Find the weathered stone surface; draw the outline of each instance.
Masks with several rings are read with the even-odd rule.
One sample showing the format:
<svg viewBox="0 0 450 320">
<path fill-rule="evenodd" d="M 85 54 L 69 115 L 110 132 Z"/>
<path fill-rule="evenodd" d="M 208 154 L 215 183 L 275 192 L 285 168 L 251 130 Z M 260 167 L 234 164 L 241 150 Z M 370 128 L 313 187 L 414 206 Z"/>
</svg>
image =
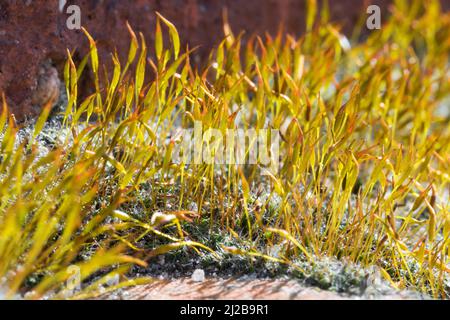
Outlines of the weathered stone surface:
<svg viewBox="0 0 450 320">
<path fill-rule="evenodd" d="M 294 280 L 270 279 L 256 279 L 250 280 L 236 279 L 232 278 L 228 279 L 208 278 L 202 282 L 196 282 L 189 278 L 180 278 L 178 279 L 168 279 L 156 280 L 150 284 L 127 288 L 100 296 L 99 299 L 149 300 L 333 300 L 356 299 L 381 299 L 396 300 L 419 299 L 418 295 L 405 291 L 393 292 L 382 295 L 374 296 L 367 295 L 361 296 L 355 295 L 341 294 L 312 287 L 307 287 Z"/>
<path fill-rule="evenodd" d="M 340 300 L 345 298 L 337 293 L 329 292 L 314 288 L 307 288 L 299 284 L 295 281 L 283 280 L 259 280 L 243 281 L 232 279 L 223 280 L 221 279 L 209 279 L 201 283 L 195 282 L 190 279 L 177 279 L 175 280 L 159 280 L 151 284 L 132 288 L 128 291 L 128 295 L 125 295 L 126 299 L 141 300 L 202 300 L 206 299 L 211 300 L 312 300 L 316 299 L 321 300 Z"/>
<path fill-rule="evenodd" d="M 66 8 L 74 3 L 81 8 L 81 22 L 98 42 L 102 61 L 109 61 L 109 55 L 116 47 L 122 58 L 126 53 L 130 42 L 124 22 L 129 21 L 133 28 L 144 33 L 150 44 L 152 44 L 155 21 L 155 11 L 159 11 L 176 25 L 184 42 L 189 42 L 191 47 L 198 45 L 202 46 L 194 59 L 197 63 L 223 37 L 222 24 L 222 11 L 225 6 L 228 10 L 230 24 L 234 30 L 245 30 L 247 34 L 253 33 L 276 32 L 280 23 L 285 24 L 287 32 L 300 35 L 304 27 L 305 0 L 137 0 L 133 1 L 111 0 L 67 0 L 61 13 L 58 0 L 0 0 L 0 90 L 6 93 L 8 104 L 18 119 L 23 119 L 26 115 L 35 116 L 49 97 L 48 91 L 53 92 L 57 84 L 55 69 L 61 76 L 67 48 L 76 50 L 75 58 L 79 59 L 86 51 L 88 43 L 80 30 L 69 30 L 66 26 L 67 15 Z M 343 1 L 329 1 L 333 17 L 342 21 L 348 28 L 364 10 L 368 1 L 341 0 Z M 387 0 L 369 1 L 385 8 L 391 1 Z"/>
</svg>

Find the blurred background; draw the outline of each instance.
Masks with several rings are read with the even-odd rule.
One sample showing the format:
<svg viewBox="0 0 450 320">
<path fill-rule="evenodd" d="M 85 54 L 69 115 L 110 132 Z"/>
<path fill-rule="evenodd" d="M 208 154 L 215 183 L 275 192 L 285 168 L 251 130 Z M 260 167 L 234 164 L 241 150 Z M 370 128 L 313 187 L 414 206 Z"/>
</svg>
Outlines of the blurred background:
<svg viewBox="0 0 450 320">
<path fill-rule="evenodd" d="M 79 59 L 86 53 L 88 42 L 81 30 L 71 30 L 67 28 L 66 22 L 69 16 L 66 9 L 72 5 L 78 5 L 81 13 L 81 23 L 91 34 L 97 42 L 101 61 L 110 61 L 109 55 L 116 47 L 122 59 L 126 54 L 129 44 L 129 37 L 125 24 L 127 20 L 135 31 L 144 33 L 150 47 L 153 45 L 156 10 L 176 25 L 185 46 L 188 42 L 190 47 L 200 46 L 193 56 L 193 62 L 201 64 L 202 60 L 223 38 L 223 15 L 226 11 L 229 23 L 235 34 L 244 31 L 246 35 L 255 34 L 276 33 L 280 26 L 284 26 L 284 31 L 296 35 L 301 35 L 305 28 L 305 13 L 308 0 L 129 0 L 68 0 L 61 3 L 56 0 L 0 0 L 0 91 L 5 92 L 8 104 L 18 119 L 22 119 L 27 115 L 35 116 L 54 90 L 58 91 L 67 49 L 75 50 L 75 59 Z M 379 5 L 382 12 L 382 20 L 389 12 L 390 0 L 343 0 L 335 1 L 329 0 L 330 19 L 340 24 L 344 33 L 351 37 L 351 31 L 371 4 Z M 447 11 L 450 7 L 450 1 L 441 1 Z M 318 1 L 318 15 L 324 2 Z"/>
</svg>

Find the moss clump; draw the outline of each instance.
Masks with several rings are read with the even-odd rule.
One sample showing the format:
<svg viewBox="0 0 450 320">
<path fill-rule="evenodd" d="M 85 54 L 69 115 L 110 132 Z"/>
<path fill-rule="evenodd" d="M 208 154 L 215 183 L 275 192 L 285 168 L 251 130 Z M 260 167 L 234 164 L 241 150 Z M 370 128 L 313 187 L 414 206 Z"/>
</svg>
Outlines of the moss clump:
<svg viewBox="0 0 450 320">
<path fill-rule="evenodd" d="M 164 43 L 163 29 L 157 28 L 154 58 L 149 60 L 148 44 L 129 28 L 131 43 L 126 63 L 113 54 L 113 69 L 104 72 L 98 59 L 95 41 L 86 31 L 91 51 L 77 66 L 69 53 L 65 71 L 67 103 L 61 116 L 61 137 L 49 140 L 45 125 L 51 106 L 47 105 L 27 137 L 22 136 L 5 106 L 0 117 L 1 144 L 0 181 L 0 274 L 9 297 L 33 286 L 27 297 L 38 298 L 49 292 L 63 295 L 65 283 L 71 279 L 70 269 L 77 268 L 85 297 L 106 281 L 107 273 L 126 275 L 132 265 L 146 266 L 154 257 L 179 250 L 208 254 L 221 262 L 224 267 L 248 265 L 243 270 L 291 268 L 322 287 L 342 291 L 363 286 L 364 275 L 345 269 L 333 270 L 332 265 L 319 263 L 326 257 L 367 268 L 376 266 L 384 278 L 395 288 L 412 288 L 429 293 L 434 297 L 448 297 L 450 222 L 448 213 L 450 149 L 448 60 L 450 45 L 450 17 L 439 10 L 439 1 L 423 2 L 414 0 L 412 7 L 404 8 L 399 1 L 387 23 L 363 41 L 349 46 L 338 27 L 324 20 L 315 22 L 309 10 L 308 32 L 299 39 L 281 34 L 274 38 L 249 37 L 245 43 L 230 32 L 211 54 L 205 70 L 194 69 L 189 61 L 190 52 L 181 52 L 176 27 L 159 15 L 157 22 L 168 33 L 171 44 Z M 182 140 L 177 133 L 180 129 L 192 129 L 196 123 L 224 134 L 229 129 L 276 129 L 279 136 L 279 169 L 271 171 L 258 165 L 241 165 L 174 162 L 174 151 Z M 94 81 L 92 95 L 81 101 L 78 94 L 78 81 L 89 70 Z M 33 284 L 29 282 L 37 275 L 45 275 Z M 40 150 L 43 141 L 52 146 Z M 153 81 L 144 82 L 150 72 Z"/>
</svg>

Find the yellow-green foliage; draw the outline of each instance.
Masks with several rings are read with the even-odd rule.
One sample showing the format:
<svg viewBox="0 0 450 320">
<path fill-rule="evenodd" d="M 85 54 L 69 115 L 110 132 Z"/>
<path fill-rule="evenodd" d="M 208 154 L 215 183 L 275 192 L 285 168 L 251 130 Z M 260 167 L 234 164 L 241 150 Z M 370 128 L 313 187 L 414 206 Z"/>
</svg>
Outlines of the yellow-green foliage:
<svg viewBox="0 0 450 320">
<path fill-rule="evenodd" d="M 169 21 L 158 15 L 155 42 L 151 46 L 129 28 L 131 43 L 127 62 L 123 64 L 113 55 L 114 69 L 105 75 L 93 39 L 86 33 L 91 45 L 90 54 L 76 67 L 69 53 L 65 76 L 69 98 L 63 124 L 69 133 L 65 142 L 38 159 L 34 139 L 18 146 L 15 140 L 17 129 L 4 109 L 0 125 L 3 132 L 0 172 L 0 273 L 10 296 L 31 287 L 34 299 L 53 289 L 57 292 L 68 278 L 67 267 L 73 264 L 81 266 L 82 281 L 98 271 L 112 270 L 123 274 L 131 263 L 145 264 L 146 258 L 186 246 L 199 250 L 210 250 L 200 243 L 186 240 L 182 225 L 209 218 L 211 226 L 227 230 L 243 248 L 222 248 L 232 253 L 264 257 L 296 267 L 294 260 L 310 261 L 328 256 L 367 266 L 377 265 L 390 283 L 397 288 L 413 287 L 439 297 L 448 297 L 450 227 L 449 204 L 450 157 L 449 94 L 450 15 L 440 12 L 439 1 L 399 1 L 386 24 L 364 41 L 350 45 L 337 26 L 308 17 L 308 33 L 299 39 L 280 33 L 276 38 L 251 36 L 244 45 L 225 23 L 226 38 L 210 56 L 208 67 L 201 71 L 191 68 L 189 51 L 181 53 L 178 32 Z M 238 107 L 244 128 L 280 128 L 282 165 L 278 173 L 263 177 L 258 166 L 176 164 L 171 161 L 173 148 L 180 141 L 175 137 L 157 145 L 157 137 L 170 137 L 179 122 L 183 127 L 192 127 L 194 121 L 202 121 L 205 128 L 217 128 L 223 132 L 234 127 Z M 149 198 L 164 197 L 164 190 L 176 190 L 176 207 L 158 214 L 156 204 L 146 205 L 142 199 L 143 191 Z M 83 101 L 78 101 L 77 83 L 88 65 L 95 81 L 94 93 Z M 136 245 L 148 233 L 163 240 L 162 244 L 146 251 Z M 140 203 L 143 213 L 137 216 L 126 210 L 132 203 Z M 35 137 L 39 135 L 48 111 L 36 123 Z M 192 201 L 198 204 L 198 212 L 186 211 Z M 39 278 L 35 287 L 26 283 L 32 275 Z M 270 248 L 276 245 L 282 250 L 272 258 Z M 168 32 L 170 44 L 164 42 L 163 32 Z M 83 260 L 80 255 L 87 250 L 89 259 Z M 145 83 L 146 74 L 155 80 Z M 96 289 L 93 283 L 85 292 Z"/>
</svg>

